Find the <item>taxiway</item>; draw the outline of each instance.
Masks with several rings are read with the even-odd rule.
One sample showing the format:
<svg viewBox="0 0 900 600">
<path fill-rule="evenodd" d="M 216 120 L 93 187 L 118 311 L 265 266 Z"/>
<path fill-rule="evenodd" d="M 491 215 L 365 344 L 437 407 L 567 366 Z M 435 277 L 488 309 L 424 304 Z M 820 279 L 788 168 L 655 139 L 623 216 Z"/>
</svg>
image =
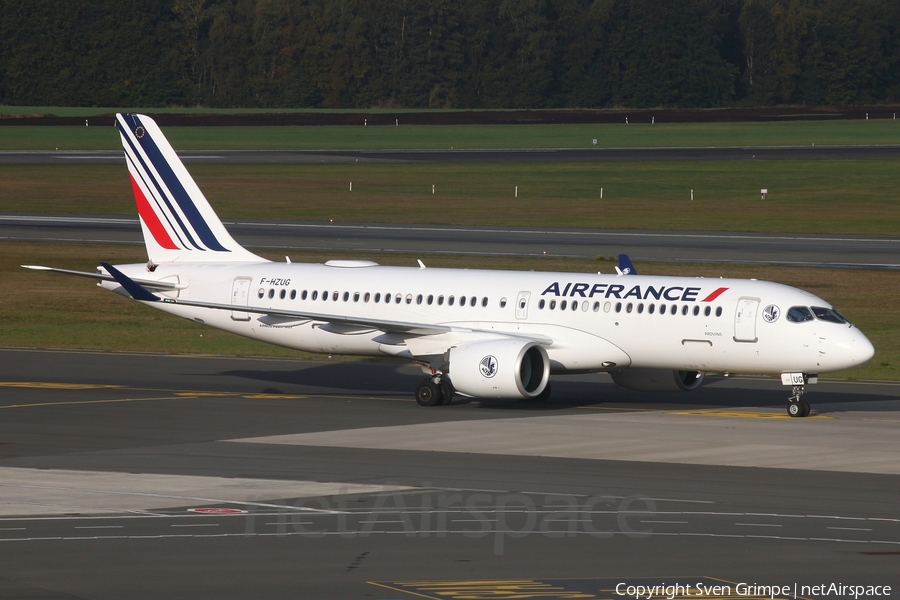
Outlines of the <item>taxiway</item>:
<svg viewBox="0 0 900 600">
<path fill-rule="evenodd" d="M 427 409 L 414 403 L 410 391 L 421 376 L 416 367 L 387 361 L 293 360 L 8 349 L 0 349 L 0 597 L 75 598 L 422 598 L 504 597 L 613 598 L 615 582 L 725 581 L 780 585 L 844 582 L 898 586 L 900 517 L 896 500 L 900 487 L 900 384 L 826 381 L 809 390 L 814 417 L 790 420 L 784 413 L 785 390 L 774 379 L 718 378 L 691 394 L 641 394 L 616 388 L 605 376 L 560 377 L 548 404 L 458 399 L 450 406 Z"/>
</svg>

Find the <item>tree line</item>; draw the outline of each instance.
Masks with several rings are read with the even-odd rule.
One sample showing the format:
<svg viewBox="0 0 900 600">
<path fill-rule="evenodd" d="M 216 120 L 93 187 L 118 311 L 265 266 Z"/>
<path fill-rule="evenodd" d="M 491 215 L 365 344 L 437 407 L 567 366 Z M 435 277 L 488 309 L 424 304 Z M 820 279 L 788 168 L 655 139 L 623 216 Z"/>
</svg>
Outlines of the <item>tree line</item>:
<svg viewBox="0 0 900 600">
<path fill-rule="evenodd" d="M 403 108 L 710 107 L 783 104 L 830 105 L 900 101 L 900 0 L 428 0 L 0 0 L 0 105 L 143 106 Z"/>
</svg>

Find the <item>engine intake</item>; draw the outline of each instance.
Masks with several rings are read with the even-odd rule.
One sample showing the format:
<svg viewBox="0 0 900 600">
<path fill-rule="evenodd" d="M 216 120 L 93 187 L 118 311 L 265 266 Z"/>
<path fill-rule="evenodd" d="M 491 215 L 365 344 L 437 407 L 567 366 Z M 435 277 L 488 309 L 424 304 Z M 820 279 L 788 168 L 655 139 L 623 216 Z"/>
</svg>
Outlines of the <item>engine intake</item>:
<svg viewBox="0 0 900 600">
<path fill-rule="evenodd" d="M 546 349 L 534 342 L 512 339 L 497 339 L 464 343 L 451 349 L 449 359 L 449 373 L 456 391 L 467 396 L 486 398 L 534 398 L 543 392 L 549 380 L 550 364 Z"/>
<path fill-rule="evenodd" d="M 660 369 L 629 368 L 618 371 L 611 371 L 610 375 L 615 383 L 621 387 L 637 391 L 647 391 L 666 392 L 689 391 L 695 389 L 700 386 L 704 378 L 704 373 L 696 371 L 675 371 Z"/>
</svg>

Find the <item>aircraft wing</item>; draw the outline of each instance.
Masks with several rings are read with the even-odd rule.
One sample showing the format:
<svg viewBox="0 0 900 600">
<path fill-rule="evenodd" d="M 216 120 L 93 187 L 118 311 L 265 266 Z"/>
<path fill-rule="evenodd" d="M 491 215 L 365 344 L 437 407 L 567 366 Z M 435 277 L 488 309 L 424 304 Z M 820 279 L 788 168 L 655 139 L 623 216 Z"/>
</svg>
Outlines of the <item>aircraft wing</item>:
<svg viewBox="0 0 900 600">
<path fill-rule="evenodd" d="M 100 263 L 111 275 L 111 278 L 118 282 L 136 300 L 202 308 L 251 313 L 283 318 L 315 321 L 334 324 L 369 328 L 386 332 L 417 336 L 436 335 L 453 332 L 463 332 L 487 333 L 531 340 L 544 345 L 552 344 L 552 339 L 538 335 L 511 333 L 499 331 L 486 331 L 470 328 L 436 324 L 425 324 L 321 313 L 252 306 L 205 302 L 191 300 L 159 297 L 144 288 L 139 282 L 128 277 L 108 263 Z"/>
<path fill-rule="evenodd" d="M 97 272 L 89 272 L 72 270 L 42 266 L 34 265 L 21 265 L 21 267 L 32 270 L 53 272 L 108 281 L 117 281 L 112 275 Z M 155 290 L 166 291 L 171 291 L 184 289 L 188 286 L 171 282 L 136 279 L 132 279 L 137 283 L 146 288 Z"/>
</svg>

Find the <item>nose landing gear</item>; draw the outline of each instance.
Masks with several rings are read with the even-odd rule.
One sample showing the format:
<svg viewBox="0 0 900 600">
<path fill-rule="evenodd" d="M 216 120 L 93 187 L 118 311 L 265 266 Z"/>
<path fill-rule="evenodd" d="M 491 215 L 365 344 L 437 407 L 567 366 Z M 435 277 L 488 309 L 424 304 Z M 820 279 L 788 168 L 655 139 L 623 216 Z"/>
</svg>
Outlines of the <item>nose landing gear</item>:
<svg viewBox="0 0 900 600">
<path fill-rule="evenodd" d="M 792 417 L 805 417 L 809 415 L 810 411 L 810 406 L 804 401 L 800 400 L 800 398 L 805 392 L 805 386 L 801 385 L 794 385 L 792 389 L 792 395 L 789 399 L 787 410 L 788 415 Z"/>
</svg>

